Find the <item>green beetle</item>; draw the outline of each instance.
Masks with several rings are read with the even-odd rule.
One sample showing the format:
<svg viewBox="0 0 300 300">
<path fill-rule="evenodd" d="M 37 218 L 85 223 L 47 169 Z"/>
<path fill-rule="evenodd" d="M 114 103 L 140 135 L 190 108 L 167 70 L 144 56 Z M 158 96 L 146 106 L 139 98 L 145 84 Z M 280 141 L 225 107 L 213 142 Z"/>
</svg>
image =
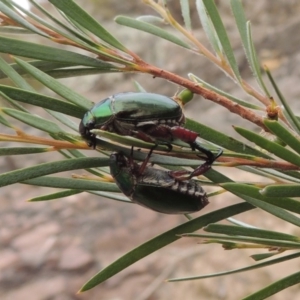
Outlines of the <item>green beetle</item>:
<svg viewBox="0 0 300 300">
<path fill-rule="evenodd" d="M 132 136 L 142 140 L 156 144 L 166 144 L 171 151 L 172 148 L 171 143 L 175 140 L 180 140 L 190 145 L 193 150 L 198 150 L 205 154 L 206 165 L 209 166 L 222 154 L 222 149 L 215 155 L 209 150 L 205 148 L 196 142 L 198 134 L 183 127 L 185 119 L 181 106 L 171 98 L 162 95 L 151 93 L 140 93 L 129 92 L 125 93 L 120 93 L 109 97 L 99 102 L 89 111 L 84 116 L 79 126 L 79 131 L 83 138 L 87 140 L 89 146 L 96 147 L 96 136 L 89 131 L 93 129 L 99 129 L 123 135 Z"/>
<path fill-rule="evenodd" d="M 93 145 L 95 136 L 89 131 L 92 129 L 100 129 L 119 134 L 133 136 L 146 141 L 155 143 L 159 141 L 163 143 L 169 144 L 175 137 L 171 129 L 172 127 L 182 125 L 185 121 L 185 117 L 180 106 L 177 102 L 170 98 L 162 95 L 150 93 L 137 93 L 129 92 L 127 93 L 120 93 L 109 97 L 99 102 L 89 111 L 85 114 L 80 124 L 79 129 L 82 136 L 87 139 L 91 146 Z"/>
<path fill-rule="evenodd" d="M 140 164 L 133 161 L 132 155 L 128 158 L 121 152 L 113 152 L 110 156 L 110 172 L 121 191 L 135 203 L 155 211 L 167 214 L 179 214 L 192 213 L 200 210 L 208 204 L 208 198 L 206 193 L 197 180 L 189 179 L 188 175 L 186 180 L 181 178 L 190 173 L 186 171 L 169 171 L 147 166 L 152 150 L 151 149 L 145 161 Z"/>
</svg>

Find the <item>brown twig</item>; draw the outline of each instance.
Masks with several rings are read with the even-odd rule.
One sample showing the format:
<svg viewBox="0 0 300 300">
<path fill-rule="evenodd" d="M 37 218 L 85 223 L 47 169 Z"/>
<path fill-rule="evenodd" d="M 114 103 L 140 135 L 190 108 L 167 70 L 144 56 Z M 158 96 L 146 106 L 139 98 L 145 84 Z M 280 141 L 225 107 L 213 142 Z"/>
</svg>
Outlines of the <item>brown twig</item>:
<svg viewBox="0 0 300 300">
<path fill-rule="evenodd" d="M 155 77 L 163 78 L 171 82 L 175 83 L 188 89 L 192 91 L 193 93 L 201 95 L 204 98 L 212 101 L 226 108 L 231 112 L 238 115 L 262 128 L 264 131 L 269 131 L 265 126 L 263 122 L 263 118 L 252 111 L 232 101 L 226 97 L 203 87 L 198 84 L 171 72 L 158 68 L 145 62 L 141 63 L 141 61 L 138 66 L 135 67 L 135 69 L 141 72 L 151 74 Z"/>
</svg>

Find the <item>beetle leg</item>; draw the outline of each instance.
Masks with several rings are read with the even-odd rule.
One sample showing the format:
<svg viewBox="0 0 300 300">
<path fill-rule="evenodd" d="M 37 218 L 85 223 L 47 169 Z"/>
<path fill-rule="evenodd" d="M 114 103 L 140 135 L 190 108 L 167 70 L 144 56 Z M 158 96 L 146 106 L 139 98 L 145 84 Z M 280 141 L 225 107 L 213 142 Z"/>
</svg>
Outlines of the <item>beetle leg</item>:
<svg viewBox="0 0 300 300">
<path fill-rule="evenodd" d="M 95 134 L 93 134 L 88 142 L 87 141 L 88 146 L 94 148 L 92 149 L 96 149 L 97 143 L 97 139 Z"/>
<path fill-rule="evenodd" d="M 132 166 L 134 165 L 133 154 L 133 147 L 132 145 L 130 155 L 128 160 L 131 167 Z"/>
<path fill-rule="evenodd" d="M 151 149 L 148 154 L 145 160 L 144 160 L 140 166 L 139 172 L 141 176 L 143 174 L 146 167 L 148 163 L 153 150 L 154 149 Z"/>
<path fill-rule="evenodd" d="M 180 126 L 175 126 L 170 128 L 172 133 L 173 139 L 178 139 L 190 145 L 190 146 L 193 151 L 198 150 L 206 155 L 206 159 L 210 161 L 213 161 L 214 156 L 212 152 L 199 144 L 199 143 L 196 142 L 197 137 L 199 136 L 197 132 L 192 131 Z"/>
<path fill-rule="evenodd" d="M 195 143 L 196 138 L 199 136 L 197 133 L 180 126 L 172 126 L 174 127 L 169 127 L 173 139 L 178 139 L 189 144 Z M 192 145 L 191 146 L 192 148 Z"/>
<path fill-rule="evenodd" d="M 189 172 L 184 170 L 176 171 L 170 171 L 169 174 L 171 176 L 175 179 L 180 181 L 192 179 L 190 178 L 201 175 L 208 171 L 211 167 L 213 162 L 219 157 L 222 155 L 223 151 L 221 148 L 218 153 L 215 155 L 213 155 L 213 160 L 206 160 L 205 163 L 197 167 L 193 172 Z"/>
<path fill-rule="evenodd" d="M 223 151 L 221 148 L 218 153 L 215 155 L 212 156 L 214 157 L 210 160 L 208 160 L 203 164 L 198 167 L 192 172 L 190 174 L 188 177 L 188 179 L 191 179 L 192 177 L 201 175 L 208 171 L 211 168 L 212 164 L 216 159 L 222 155 Z"/>
<path fill-rule="evenodd" d="M 196 140 L 199 135 L 197 133 L 180 126 L 175 126 L 170 128 L 174 139 L 178 139 L 184 142 L 188 143 L 193 151 L 198 150 L 204 154 L 206 155 L 206 157 L 200 156 L 199 157 L 204 159 L 212 164 L 213 162 L 216 158 L 212 152 L 204 147 L 197 143 Z"/>
<path fill-rule="evenodd" d="M 180 139 L 184 142 L 188 143 L 193 151 L 198 150 L 207 156 L 205 157 L 198 155 L 200 158 L 204 159 L 207 163 L 211 165 L 222 153 L 221 149 L 218 154 L 214 155 L 210 150 L 202 146 L 198 143 L 196 141 L 198 135 L 197 133 L 180 126 L 175 126 L 170 128 L 172 132 L 174 138 Z"/>
<path fill-rule="evenodd" d="M 178 170 L 176 171 L 169 171 L 169 173 L 168 174 L 173 178 L 177 180 L 185 180 L 189 179 L 190 174 L 191 172 L 184 170 Z M 187 175 L 189 176 L 186 176 Z"/>
<path fill-rule="evenodd" d="M 139 165 L 134 162 L 133 157 L 133 149 L 134 147 L 132 145 L 130 155 L 128 159 L 131 170 L 135 173 L 136 173 L 137 171 L 138 175 L 142 175 L 144 173 L 145 169 L 146 168 L 150 158 L 152 154 L 152 153 L 157 146 L 158 145 L 154 145 L 150 150 L 145 160 Z M 138 165 L 138 170 L 136 170 L 136 168 Z"/>
<path fill-rule="evenodd" d="M 212 152 L 195 141 L 189 143 L 193 151 L 198 150 L 206 155 L 206 158 L 204 158 L 207 162 L 211 164 L 215 161 L 215 159 L 221 155 L 222 153 L 215 156 Z M 201 158 L 203 158 L 202 156 L 198 155 Z"/>
<path fill-rule="evenodd" d="M 133 136 L 146 142 L 152 143 L 155 144 L 155 149 L 158 145 L 158 144 L 155 138 L 152 137 L 152 133 L 151 131 L 151 135 L 145 133 L 145 132 L 137 130 L 133 130 L 135 131 L 131 131 L 131 136 Z M 160 141 L 159 144 L 162 144 L 167 146 L 168 147 L 168 151 L 171 151 L 172 149 L 172 145 L 170 143 L 162 141 Z"/>
<path fill-rule="evenodd" d="M 155 139 L 153 139 L 153 138 L 142 131 L 137 130 L 136 132 L 136 130 L 132 130 L 131 133 L 132 136 L 138 138 L 136 139 L 140 139 L 146 142 L 153 143 L 155 143 Z"/>
</svg>

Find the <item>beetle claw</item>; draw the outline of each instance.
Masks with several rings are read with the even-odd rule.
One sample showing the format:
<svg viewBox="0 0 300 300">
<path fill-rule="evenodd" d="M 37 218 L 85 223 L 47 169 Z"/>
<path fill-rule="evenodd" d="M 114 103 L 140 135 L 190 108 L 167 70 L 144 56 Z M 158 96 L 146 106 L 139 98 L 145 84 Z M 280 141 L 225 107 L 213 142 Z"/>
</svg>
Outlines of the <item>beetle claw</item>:
<svg viewBox="0 0 300 300">
<path fill-rule="evenodd" d="M 193 151 L 197 150 L 205 154 L 206 155 L 206 159 L 204 159 L 208 162 L 213 163 L 214 160 L 216 159 L 214 154 L 212 152 L 195 141 L 191 143 L 190 144 L 190 145 Z"/>
</svg>

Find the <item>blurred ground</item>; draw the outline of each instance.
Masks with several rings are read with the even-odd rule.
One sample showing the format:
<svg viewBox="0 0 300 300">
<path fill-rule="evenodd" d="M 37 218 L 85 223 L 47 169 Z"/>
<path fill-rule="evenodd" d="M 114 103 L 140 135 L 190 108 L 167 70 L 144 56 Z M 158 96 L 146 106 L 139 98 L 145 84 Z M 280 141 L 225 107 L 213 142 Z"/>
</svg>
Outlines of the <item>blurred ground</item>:
<svg viewBox="0 0 300 300">
<path fill-rule="evenodd" d="M 213 299 L 239 299 L 286 275 L 298 271 L 300 264 L 295 262 L 250 272 L 200 281 L 193 281 L 178 283 L 165 283 L 163 279 L 168 278 L 218 272 L 249 265 L 254 262 L 248 256 L 258 252 L 242 250 L 224 251 L 219 245 L 199 245 L 196 240 L 183 239 L 157 252 L 127 269 L 103 284 L 84 294 L 76 295 L 76 291 L 92 276 L 126 252 L 153 237 L 185 221 L 184 216 L 171 216 L 159 214 L 135 205 L 128 205 L 86 194 L 45 203 L 27 203 L 25 200 L 51 191 L 24 185 L 16 185 L 1 189 L 0 214 L 0 300 L 7 300 L 87 300 L 96 300 Z M 246 12 L 253 25 L 253 37 L 261 60 L 270 67 L 281 89 L 297 113 L 300 109 L 299 98 L 300 94 L 299 75 L 299 35 L 300 21 L 299 17 L 300 3 L 296 1 L 267 1 L 245 1 Z M 86 9 L 94 12 L 97 19 L 104 22 L 111 32 L 118 35 L 119 39 L 149 62 L 185 76 L 189 71 L 234 95 L 247 99 L 244 94 L 217 69 L 204 59 L 191 55 L 187 58 L 186 52 L 146 34 L 115 25 L 107 20 L 120 13 L 138 15 L 143 6 L 137 0 L 125 5 L 118 1 L 84 1 Z M 137 80 L 149 91 L 172 96 L 177 89 L 175 85 L 147 76 L 141 76 L 109 74 L 62 81 L 80 93 L 96 102 L 110 94 L 133 90 L 132 79 Z M 188 105 L 187 115 L 229 135 L 235 136 L 232 125 L 255 127 L 247 122 L 208 101 L 195 97 L 194 102 Z M 259 210 L 254 210 L 236 218 L 262 228 L 296 234 L 300 231 Z M 243 76 L 255 86 L 249 72 L 227 4 L 219 0 L 223 17 L 230 34 Z M 22 157 L 1 157 L 1 173 L 45 161 L 60 159 L 58 155 L 45 154 Z M 228 195 L 212 198 L 210 203 L 199 215 L 240 201 L 234 197 Z M 270 299 L 300 299 L 299 286 L 293 286 Z M 219 169 L 230 177 L 248 180 L 250 175 Z M 201 39 L 204 34 L 197 28 L 195 35 Z M 77 171 L 79 175 L 85 172 Z"/>
</svg>

